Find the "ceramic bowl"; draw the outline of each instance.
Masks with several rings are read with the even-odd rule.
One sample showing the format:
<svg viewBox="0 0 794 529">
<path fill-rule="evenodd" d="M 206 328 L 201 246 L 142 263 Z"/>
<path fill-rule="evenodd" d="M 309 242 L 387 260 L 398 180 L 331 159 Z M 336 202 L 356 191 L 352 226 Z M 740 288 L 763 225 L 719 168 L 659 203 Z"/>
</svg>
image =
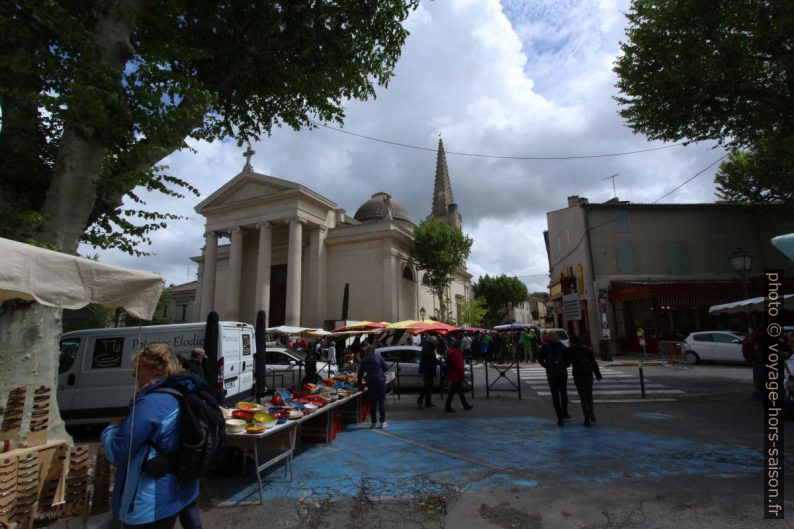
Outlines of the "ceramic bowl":
<svg viewBox="0 0 794 529">
<path fill-rule="evenodd" d="M 247 424 L 246 420 L 238 419 L 229 419 L 225 421 L 226 427 L 227 432 L 232 433 L 240 433 L 244 431 Z"/>
</svg>

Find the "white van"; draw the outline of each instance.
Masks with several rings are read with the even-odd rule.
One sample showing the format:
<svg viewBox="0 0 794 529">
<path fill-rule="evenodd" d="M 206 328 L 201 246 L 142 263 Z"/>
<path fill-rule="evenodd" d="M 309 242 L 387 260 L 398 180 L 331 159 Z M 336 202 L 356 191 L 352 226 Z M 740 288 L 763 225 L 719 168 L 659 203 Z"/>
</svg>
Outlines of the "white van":
<svg viewBox="0 0 794 529">
<path fill-rule="evenodd" d="M 108 418 L 125 416 L 135 388 L 131 358 L 133 354 L 154 343 L 166 343 L 178 354 L 189 358 L 194 347 L 204 347 L 205 322 L 181 324 L 80 330 L 64 333 L 60 339 L 59 372 L 57 398 L 62 417 L 68 424 L 82 424 L 106 422 Z M 250 324 L 235 322 L 219 322 L 218 365 L 218 388 L 224 390 L 226 404 L 230 405 L 253 394 L 254 355 L 256 351 L 254 328 Z"/>
</svg>

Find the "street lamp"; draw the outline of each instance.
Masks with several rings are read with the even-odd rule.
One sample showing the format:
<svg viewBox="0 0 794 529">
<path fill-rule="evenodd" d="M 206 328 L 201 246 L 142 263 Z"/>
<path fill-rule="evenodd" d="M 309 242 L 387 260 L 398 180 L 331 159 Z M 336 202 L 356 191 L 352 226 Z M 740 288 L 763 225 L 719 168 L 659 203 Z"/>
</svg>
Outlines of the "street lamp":
<svg viewBox="0 0 794 529">
<path fill-rule="evenodd" d="M 738 247 L 732 253 L 730 257 L 730 263 L 734 270 L 739 273 L 744 300 L 749 297 L 747 279 L 752 266 L 752 255 L 747 251 Z"/>
<path fill-rule="evenodd" d="M 424 322 L 427 312 L 425 308 L 423 307 L 421 307 L 419 313 L 421 317 L 423 322 Z"/>
</svg>

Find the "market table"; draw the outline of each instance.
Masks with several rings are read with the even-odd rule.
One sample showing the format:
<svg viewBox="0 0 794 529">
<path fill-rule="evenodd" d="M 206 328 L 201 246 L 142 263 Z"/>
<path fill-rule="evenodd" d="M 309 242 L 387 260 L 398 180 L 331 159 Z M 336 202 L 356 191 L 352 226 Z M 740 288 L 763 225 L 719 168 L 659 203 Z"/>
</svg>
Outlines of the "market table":
<svg viewBox="0 0 794 529">
<path fill-rule="evenodd" d="M 313 412 L 298 419 L 290 420 L 267 429 L 260 433 L 249 433 L 244 431 L 240 433 L 227 432 L 225 436 L 226 444 L 242 448 L 246 456 L 250 455 L 254 462 L 254 469 L 259 487 L 260 503 L 263 503 L 263 491 L 262 472 L 281 462 L 286 462 L 285 471 L 285 478 L 289 473 L 290 481 L 293 476 L 292 460 L 296 445 L 299 428 L 311 428 L 310 423 L 324 421 L 324 425 L 315 431 L 322 437 L 327 445 L 333 441 L 333 425 L 337 412 L 352 407 L 357 417 L 360 415 L 362 390 L 356 393 L 329 403 Z M 267 452 L 275 452 L 274 456 L 263 462 L 260 461 L 260 451 Z"/>
</svg>

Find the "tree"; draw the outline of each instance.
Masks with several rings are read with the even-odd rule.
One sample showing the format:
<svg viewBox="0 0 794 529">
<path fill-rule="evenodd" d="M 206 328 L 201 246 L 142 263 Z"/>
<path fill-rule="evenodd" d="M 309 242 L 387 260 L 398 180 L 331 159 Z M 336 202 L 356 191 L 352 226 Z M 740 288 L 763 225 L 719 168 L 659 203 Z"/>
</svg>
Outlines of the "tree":
<svg viewBox="0 0 794 529">
<path fill-rule="evenodd" d="M 296 0 L 291 2 L 216 0 L 103 0 L 69 1 L 32 0 L 4 3 L 0 11 L 0 106 L 2 110 L 0 185 L 0 235 L 74 254 L 81 240 L 103 248 L 116 248 L 135 254 L 153 229 L 163 228 L 173 214 L 146 210 L 136 190 L 156 190 L 179 199 L 184 192 L 197 193 L 189 183 L 166 174 L 158 164 L 171 152 L 187 147 L 187 139 L 214 140 L 232 138 L 240 145 L 270 132 L 273 125 L 310 126 L 316 120 L 343 122 L 345 101 L 375 97 L 375 85 L 387 85 L 408 32 L 401 24 L 419 0 Z M 0 327 L 6 333 L 0 347 L 1 391 L 13 384 L 55 384 L 60 312 L 34 304 L 15 304 L 0 310 Z M 54 352 L 33 369 L 18 364 L 14 356 L 21 350 Z M 121 207 L 125 196 L 138 207 Z M 55 420 L 55 435 L 65 435 Z M 11 374 L 26 374 L 12 381 Z"/>
<path fill-rule="evenodd" d="M 792 81 L 791 36 L 794 32 L 794 6 L 789 0 L 723 0 L 716 2 L 703 2 L 668 0 L 634 0 L 628 14 L 627 41 L 621 44 L 623 55 L 616 60 L 615 71 L 619 77 L 617 85 L 623 95 L 615 98 L 623 107 L 620 113 L 634 131 L 646 134 L 650 139 L 699 141 L 714 140 L 732 147 L 758 152 L 772 170 L 762 175 L 743 173 L 742 178 L 752 179 L 748 186 L 765 189 L 775 168 L 786 167 L 789 176 L 793 157 L 791 145 L 794 141 L 794 93 Z M 735 198 L 750 198 L 733 192 L 735 179 L 741 171 L 741 164 L 733 175 L 718 183 L 724 191 Z M 777 194 L 773 187 L 769 195 Z"/>
<path fill-rule="evenodd" d="M 432 218 L 422 222 L 415 228 L 413 246 L 411 250 L 411 256 L 425 273 L 424 277 L 428 287 L 439 299 L 439 314 L 442 320 L 448 319 L 448 306 L 445 294 L 456 272 L 464 267 L 474 240 L 459 230 Z"/>
<path fill-rule="evenodd" d="M 544 301 L 547 301 L 549 297 L 549 293 L 547 292 L 538 291 L 530 293 L 530 296 L 540 299 Z"/>
<path fill-rule="evenodd" d="M 480 326 L 487 311 L 485 305 L 485 301 L 481 298 L 476 298 L 472 299 L 463 299 L 458 302 L 457 309 L 458 316 L 456 324 L 460 325 Z"/>
<path fill-rule="evenodd" d="M 484 299 L 487 309 L 485 320 L 489 326 L 496 325 L 504 321 L 510 309 L 516 305 L 527 300 L 528 290 L 525 284 L 516 277 L 503 274 L 497 277 L 491 277 L 486 274 L 479 279 L 473 286 L 473 290 L 476 297 Z"/>
<path fill-rule="evenodd" d="M 718 197 L 723 200 L 748 203 L 778 202 L 794 203 L 794 143 L 780 147 L 783 152 L 773 147 L 767 147 L 764 143 L 752 150 L 733 149 L 715 176 Z"/>
</svg>

